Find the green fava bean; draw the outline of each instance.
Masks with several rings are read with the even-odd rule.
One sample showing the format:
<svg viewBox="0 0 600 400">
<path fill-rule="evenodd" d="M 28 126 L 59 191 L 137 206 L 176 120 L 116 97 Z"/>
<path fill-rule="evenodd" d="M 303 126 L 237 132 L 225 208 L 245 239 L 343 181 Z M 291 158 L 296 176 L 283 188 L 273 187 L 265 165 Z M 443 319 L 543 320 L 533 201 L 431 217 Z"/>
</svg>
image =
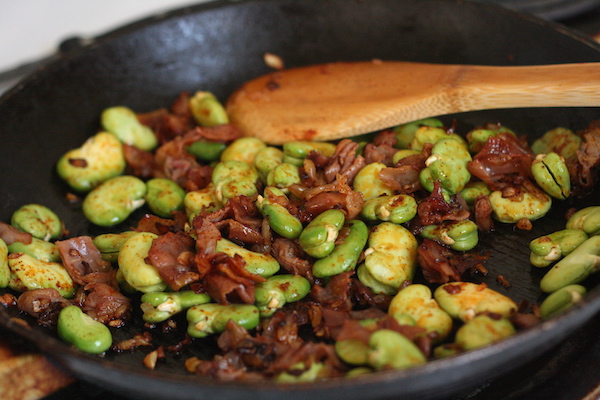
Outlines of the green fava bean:
<svg viewBox="0 0 600 400">
<path fill-rule="evenodd" d="M 543 190 L 550 195 L 556 198 L 563 200 L 569 197 L 571 188 L 570 175 L 565 162 L 563 158 L 556 153 L 552 152 L 547 154 L 538 154 L 532 164 L 531 169 L 534 179 Z"/>
<path fill-rule="evenodd" d="M 435 118 L 426 118 L 397 126 L 393 128 L 397 140 L 394 147 L 402 149 L 408 149 L 415 136 L 416 131 L 422 126 L 426 126 L 438 128 L 443 128 L 443 123 L 439 120 Z"/>
<path fill-rule="evenodd" d="M 402 149 L 402 150 L 397 151 L 394 155 L 392 159 L 392 164 L 395 165 L 401 160 L 407 157 L 414 155 L 418 155 L 421 153 L 418 151 L 406 149 Z"/>
<path fill-rule="evenodd" d="M 311 151 L 315 151 L 329 157 L 333 155 L 336 149 L 336 145 L 332 143 L 326 142 L 302 141 L 291 141 L 283 144 L 283 151 L 285 156 L 298 160 L 302 160 L 306 158 Z M 287 159 L 284 156 L 284 161 Z"/>
<path fill-rule="evenodd" d="M 427 167 L 420 172 L 420 181 L 424 188 L 431 192 L 433 191 L 435 181 L 439 181 L 444 191 L 451 195 L 460 192 L 470 180 L 471 175 L 467 167 L 468 162 L 471 161 L 471 156 L 465 145 L 461 142 L 450 138 L 444 138 L 437 141 L 433 147 L 431 156 L 427 159 L 425 163 Z"/>
<path fill-rule="evenodd" d="M 265 254 L 251 251 L 244 248 L 226 239 L 222 238 L 218 240 L 215 251 L 218 252 L 222 252 L 232 257 L 233 257 L 237 254 L 243 258 L 245 262 L 245 269 L 250 272 L 261 276 L 267 278 L 273 275 L 279 271 L 280 266 L 276 259 L 269 254 Z"/>
<path fill-rule="evenodd" d="M 228 146 L 221 154 L 221 161 L 241 161 L 245 162 L 251 166 L 253 166 L 256 155 L 267 146 L 264 142 L 259 139 L 251 137 L 244 137 L 237 139 Z"/>
<path fill-rule="evenodd" d="M 489 195 L 489 199 L 492 210 L 492 216 L 501 223 L 516 223 L 522 219 L 535 220 L 544 216 L 550 209 L 552 202 L 551 198 L 541 193 L 535 196 L 527 192 L 523 193 L 519 201 L 514 201 L 509 198 L 504 198 L 501 191 L 494 191 Z"/>
<path fill-rule="evenodd" d="M 192 114 L 197 123 L 202 126 L 214 126 L 229 123 L 229 118 L 225 109 L 216 97 L 212 93 L 205 91 L 198 91 L 190 98 L 188 103 Z"/>
<path fill-rule="evenodd" d="M 97 247 L 101 254 L 103 259 L 110 262 L 117 262 L 120 249 L 127 239 L 128 239 L 138 232 L 132 231 L 128 231 L 120 233 L 112 233 L 102 234 L 97 236 L 93 238 L 92 243 Z"/>
<path fill-rule="evenodd" d="M 371 220 L 376 220 L 401 224 L 411 220 L 417 215 L 417 204 L 414 198 L 411 196 L 403 194 L 391 196 L 381 196 L 368 200 L 364 203 L 360 214 L 365 218 Z"/>
<path fill-rule="evenodd" d="M 590 236 L 599 235 L 600 233 L 600 206 L 590 206 L 579 210 L 572 215 L 568 220 L 566 224 L 566 228 L 571 229 L 578 229 L 583 231 Z"/>
<path fill-rule="evenodd" d="M 301 181 L 299 170 L 298 166 L 284 162 L 283 162 L 270 171 L 267 177 L 267 181 L 266 181 L 268 185 L 280 188 L 286 188 L 293 184 L 300 183 Z"/>
<path fill-rule="evenodd" d="M 154 239 L 158 237 L 157 235 L 149 232 L 137 232 L 126 240 L 122 245 L 118 257 L 118 265 L 124 279 L 130 286 L 141 292 L 147 293 L 150 292 L 160 292 L 166 289 L 167 285 L 160 276 L 156 268 L 145 261 L 148 257 L 148 253 Z"/>
<path fill-rule="evenodd" d="M 272 170 L 283 162 L 283 151 L 276 147 L 271 146 L 267 146 L 258 151 L 255 157 L 254 162 L 254 166 L 258 173 L 263 183 L 267 183 L 267 178 L 269 174 Z"/>
<path fill-rule="evenodd" d="M 504 318 L 495 319 L 487 315 L 480 315 L 473 318 L 460 327 L 457 331 L 455 337 L 455 341 L 458 346 L 464 350 L 470 350 L 486 346 L 511 336 L 516 333 L 515 329 L 508 319 Z"/>
<path fill-rule="evenodd" d="M 578 283 L 582 281 L 590 275 L 597 272 L 600 268 L 600 234 L 589 238 L 568 255 L 553 266 L 544 276 L 540 282 L 540 286 L 543 292 L 552 293 L 565 286 Z"/>
<path fill-rule="evenodd" d="M 258 325 L 260 318 L 259 310 L 256 306 L 245 304 L 235 304 L 223 305 L 212 303 L 196 305 L 188 309 L 186 315 L 188 323 L 187 333 L 193 337 L 200 338 L 225 331 L 227 322 L 231 320 L 246 329 L 253 329 Z"/>
<path fill-rule="evenodd" d="M 166 178 L 155 178 L 146 182 L 147 190 L 145 197 L 145 199 L 150 209 L 157 215 L 164 218 L 173 218 L 172 212 L 184 209 L 183 208 L 183 204 L 186 193 L 184 189 L 179 186 L 176 182 Z"/>
<path fill-rule="evenodd" d="M 380 162 L 374 162 L 367 165 L 359 171 L 354 180 L 353 185 L 354 190 L 362 194 L 364 200 L 366 201 L 384 195 L 393 195 L 394 191 L 379 178 L 379 173 L 387 166 Z"/>
<path fill-rule="evenodd" d="M 467 220 L 466 220 L 440 225 L 430 225 L 423 228 L 420 234 L 424 237 L 440 242 L 447 245 L 454 250 L 461 251 L 467 251 L 472 249 L 478 244 L 478 228 L 474 221 Z"/>
<path fill-rule="evenodd" d="M 336 351 L 336 354 L 345 362 L 352 365 L 363 365 L 367 364 L 370 347 L 368 344 L 363 341 L 356 339 L 346 339 L 342 340 L 336 341 L 334 346 Z"/>
<path fill-rule="evenodd" d="M 80 350 L 86 353 L 93 354 L 100 354 L 110 349 L 112 342 L 112 335 L 108 327 L 84 313 L 79 307 L 72 305 L 62 309 L 58 315 L 57 330 L 59 337 L 65 342 L 73 345 Z"/>
<path fill-rule="evenodd" d="M 7 287 L 10 280 L 11 272 L 8 263 L 8 247 L 4 241 L 0 237 L 0 288 L 4 288 Z"/>
<path fill-rule="evenodd" d="M 204 162 L 211 162 L 220 160 L 221 155 L 224 150 L 227 146 L 223 143 L 206 140 L 201 139 L 194 142 L 187 147 L 186 146 L 186 151 L 191 154 L 197 159 Z"/>
<path fill-rule="evenodd" d="M 371 348 L 368 355 L 368 364 L 377 370 L 396 369 L 402 369 L 426 363 L 426 358 L 418 347 L 410 340 L 396 331 L 385 329 L 381 329 L 371 334 L 369 340 L 369 344 Z"/>
<path fill-rule="evenodd" d="M 57 171 L 60 177 L 74 190 L 78 192 L 88 192 L 103 182 L 109 179 L 122 174 L 125 169 L 126 165 L 121 142 L 111 134 L 107 132 L 101 132 L 90 138 L 79 148 L 71 150 L 64 154 L 59 160 L 57 164 Z"/>
<path fill-rule="evenodd" d="M 489 288 L 484 284 L 479 284 L 468 282 L 449 282 L 438 287 L 434 292 L 434 298 L 443 310 L 447 312 L 451 317 L 461 320 L 465 322 L 482 313 L 493 313 L 501 315 L 507 318 L 511 316 L 517 311 L 518 307 L 516 303 L 511 299 Z"/>
<path fill-rule="evenodd" d="M 194 217 L 203 212 L 213 212 L 223 207 L 223 204 L 217 197 L 215 185 L 211 183 L 203 189 L 188 192 L 185 196 L 183 203 L 187 218 L 191 222 L 194 218 Z"/>
<path fill-rule="evenodd" d="M 59 263 L 42 261 L 24 253 L 13 253 L 8 256 L 8 263 L 11 273 L 8 285 L 11 289 L 23 292 L 29 290 L 48 288 L 55 288 L 64 298 L 70 298 L 74 296 L 75 292 L 75 285 L 65 268 Z"/>
<path fill-rule="evenodd" d="M 393 316 L 400 315 L 408 315 L 413 318 L 417 326 L 424 328 L 428 334 L 435 333 L 434 343 L 442 342 L 450 334 L 453 324 L 452 318 L 443 310 L 432 297 L 432 293 L 428 286 L 420 284 L 412 284 L 400 290 L 394 297 L 391 302 L 387 313 Z"/>
<path fill-rule="evenodd" d="M 137 117 L 134 111 L 126 107 L 117 106 L 105 109 L 101 115 L 101 123 L 104 129 L 117 137 L 122 142 L 129 145 L 134 146 L 144 151 L 152 151 L 158 144 L 158 140 L 152 129 L 142 124 Z"/>
<path fill-rule="evenodd" d="M 39 204 L 29 204 L 21 207 L 13 213 L 11 220 L 11 225 L 25 232 L 30 233 L 33 237 L 47 241 L 58 238 L 62 233 L 62 222 L 58 216 L 51 210 L 47 207 Z"/>
<path fill-rule="evenodd" d="M 582 301 L 587 291 L 582 285 L 574 284 L 563 287 L 552 293 L 540 304 L 540 315 L 542 319 L 546 320 L 551 318 L 564 312 L 578 303 Z"/>
<path fill-rule="evenodd" d="M 474 153 L 478 152 L 480 150 L 490 137 L 496 136 L 500 133 L 507 133 L 515 135 L 513 131 L 503 126 L 496 124 L 489 124 L 484 127 L 477 128 L 467 133 L 466 137 L 469 146 L 469 150 Z"/>
<path fill-rule="evenodd" d="M 145 183 L 137 177 L 131 176 L 120 176 L 109 180 L 92 190 L 85 198 L 82 205 L 82 209 L 84 214 L 89 221 L 97 225 L 107 227 L 116 225 L 126 220 L 134 210 L 142 206 L 145 202 L 144 197 L 147 191 Z"/>
<path fill-rule="evenodd" d="M 339 234 L 340 229 L 342 228 L 345 222 L 345 214 L 341 211 L 337 209 L 331 209 L 323 212 L 316 217 L 304 228 L 299 237 L 299 244 L 306 253 L 315 258 L 323 258 L 330 254 L 335 249 L 335 242 Z"/>
<path fill-rule="evenodd" d="M 25 253 L 39 260 L 50 262 L 61 262 L 60 254 L 57 247 L 54 243 L 33 237 L 31 243 L 27 244 L 16 241 L 7 246 L 10 253 Z"/>
<path fill-rule="evenodd" d="M 226 203 L 228 199 L 241 195 L 252 196 L 258 192 L 255 182 L 259 179 L 258 173 L 250 163 L 238 160 L 229 160 L 223 161 L 216 165 L 213 171 L 212 178 L 212 182 L 215 187 L 215 194 L 219 202 Z"/>
<path fill-rule="evenodd" d="M 530 256 L 530 263 L 537 267 L 545 267 L 569 254 L 589 237 L 584 231 L 577 229 L 565 229 L 550 234 L 542 236 L 531 241 L 529 247 L 531 251 Z"/>
<path fill-rule="evenodd" d="M 551 152 L 555 152 L 562 156 L 563 158 L 568 159 L 576 156 L 577 151 L 580 147 L 581 143 L 581 138 L 569 129 L 558 127 L 546 132 L 543 136 L 532 143 L 531 148 L 535 154 L 546 154 Z"/>
<path fill-rule="evenodd" d="M 392 286 L 384 284 L 378 281 L 371 273 L 367 268 L 363 262 L 357 268 L 357 277 L 362 284 L 368 287 L 376 294 L 385 294 L 391 296 L 397 293 L 398 289 Z"/>
<path fill-rule="evenodd" d="M 471 181 L 466 184 L 464 188 L 460 192 L 460 193 L 464 200 L 469 204 L 473 204 L 476 198 L 482 195 L 487 196 L 492 193 L 486 183 L 480 181 L 474 182 Z"/>
<path fill-rule="evenodd" d="M 276 379 L 277 382 L 286 383 L 308 382 L 312 382 L 319 379 L 319 374 L 324 368 L 324 363 L 314 362 L 307 368 L 306 368 L 304 363 L 300 363 L 293 365 L 289 372 L 283 372 L 278 375 Z"/>
<path fill-rule="evenodd" d="M 427 126 L 421 126 L 416 130 L 414 139 L 411 142 L 409 148 L 416 151 L 422 151 L 425 143 L 434 144 L 443 139 L 450 139 L 458 141 L 466 147 L 467 143 L 460 135 L 454 133 L 450 133 L 441 127 Z"/>
<path fill-rule="evenodd" d="M 418 244 L 416 239 L 410 231 L 402 226 L 388 222 L 383 222 L 376 227 L 369 236 L 368 243 L 368 247 L 365 251 L 365 259 L 364 264 L 375 279 L 383 284 L 397 288 L 401 287 L 405 282 L 413 279 L 416 269 Z"/>
<path fill-rule="evenodd" d="M 267 317 L 273 315 L 275 311 L 281 308 L 286 304 L 298 301 L 302 299 L 308 294 L 311 289 L 311 284 L 307 279 L 299 275 L 285 274 L 272 276 L 265 282 L 260 282 L 255 285 L 255 304 L 259 310 L 261 317 Z"/>
<path fill-rule="evenodd" d="M 140 306 L 143 312 L 143 320 L 150 323 L 158 323 L 168 319 L 184 310 L 188 309 L 193 306 L 210 302 L 211 300 L 210 296 L 204 293 L 196 293 L 190 290 L 175 292 L 164 292 L 146 293 L 141 296 L 141 302 Z"/>
<path fill-rule="evenodd" d="M 368 239 L 368 229 L 365 223 L 359 220 L 353 220 L 348 223 L 349 231 L 343 243 L 337 245 L 331 253 L 325 257 L 317 260 L 313 265 L 312 272 L 315 277 L 322 278 L 333 276 L 348 271 L 353 270 L 357 264 L 361 253 Z"/>
<path fill-rule="evenodd" d="M 268 187 L 264 190 L 265 195 L 264 199 L 259 197 L 259 208 L 262 214 L 268 219 L 271 229 L 282 236 L 291 239 L 295 239 L 300 235 L 303 229 L 302 223 L 294 216 L 281 204 L 270 200 L 274 197 L 282 197 L 286 203 L 288 200 L 284 193 L 279 189 L 272 187 Z"/>
</svg>

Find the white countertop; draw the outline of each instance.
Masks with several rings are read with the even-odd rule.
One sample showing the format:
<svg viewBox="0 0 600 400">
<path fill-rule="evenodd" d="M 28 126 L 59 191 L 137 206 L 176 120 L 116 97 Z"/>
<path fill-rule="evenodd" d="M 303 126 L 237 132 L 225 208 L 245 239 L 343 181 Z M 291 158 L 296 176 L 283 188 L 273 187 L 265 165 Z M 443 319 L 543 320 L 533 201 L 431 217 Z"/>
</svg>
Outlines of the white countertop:
<svg viewBox="0 0 600 400">
<path fill-rule="evenodd" d="M 94 37 L 130 22 L 173 9 L 205 2 L 209 0 L 0 0 L 0 73 L 43 58 L 56 52 L 61 41 L 71 37 Z M 15 81 L 0 83 L 0 94 L 17 82 Z"/>
</svg>

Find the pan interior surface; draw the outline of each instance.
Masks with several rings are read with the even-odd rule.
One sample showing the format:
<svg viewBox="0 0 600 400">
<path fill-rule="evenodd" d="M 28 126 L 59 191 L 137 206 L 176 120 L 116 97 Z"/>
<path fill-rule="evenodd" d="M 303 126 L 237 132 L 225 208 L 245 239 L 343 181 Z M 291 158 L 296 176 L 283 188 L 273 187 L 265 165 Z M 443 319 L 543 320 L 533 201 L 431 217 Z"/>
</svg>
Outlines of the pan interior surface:
<svg viewBox="0 0 600 400">
<path fill-rule="evenodd" d="M 38 71 L 0 98 L 0 170 L 2 174 L 0 221 L 9 221 L 14 210 L 26 203 L 43 203 L 61 216 L 71 236 L 101 234 L 104 230 L 85 221 L 79 208 L 64 198 L 67 189 L 55 172 L 55 163 L 66 150 L 77 147 L 98 129 L 101 110 L 114 105 L 125 105 L 141 113 L 169 105 L 181 91 L 208 90 L 223 100 L 245 81 L 271 71 L 262 58 L 268 52 L 280 56 L 287 67 L 339 61 L 396 60 L 454 64 L 517 65 L 600 61 L 600 47 L 592 41 L 560 27 L 489 4 L 459 0 L 258 0 L 254 1 L 218 1 L 184 9 L 139 22 L 99 37 L 89 46 L 67 54 Z M 12 319 L 24 317 L 10 310 L 0 310 L 0 323 L 34 341 L 40 348 L 83 379 L 136 398 L 207 399 L 222 398 L 305 399 L 308 394 L 334 399 L 437 398 L 470 388 L 510 370 L 551 348 L 595 315 L 600 308 L 600 294 L 597 277 L 589 280 L 590 292 L 586 301 L 566 314 L 493 346 L 408 370 L 373 374 L 363 377 L 289 386 L 259 383 L 223 383 L 189 375 L 182 366 L 187 354 L 182 354 L 148 372 L 142 365 L 143 352 L 113 355 L 100 358 L 80 354 L 60 342 L 44 328 L 25 329 Z M 533 238 L 564 228 L 564 215 L 569 208 L 590 205 L 599 197 L 598 187 L 590 197 L 575 201 L 556 202 L 550 215 L 535 223 L 532 231 L 521 231 L 500 224 L 496 232 L 481 241 L 493 254 L 487 265 L 490 274 L 477 278 L 497 290 L 519 300 L 537 302 L 543 297 L 538 285 L 543 272 L 529 267 L 527 243 Z M 599 110 L 590 108 L 526 109 L 483 111 L 441 117 L 448 126 L 456 123 L 456 130 L 461 133 L 487 122 L 499 122 L 532 139 L 559 125 L 578 131 L 600 116 Z M 133 323 L 118 332 L 125 339 L 142 327 Z M 502 273 L 513 284 L 510 289 L 503 288 L 494 278 Z M 211 347 L 195 351 L 210 355 Z M 122 229 L 135 223 L 127 221 Z"/>
</svg>

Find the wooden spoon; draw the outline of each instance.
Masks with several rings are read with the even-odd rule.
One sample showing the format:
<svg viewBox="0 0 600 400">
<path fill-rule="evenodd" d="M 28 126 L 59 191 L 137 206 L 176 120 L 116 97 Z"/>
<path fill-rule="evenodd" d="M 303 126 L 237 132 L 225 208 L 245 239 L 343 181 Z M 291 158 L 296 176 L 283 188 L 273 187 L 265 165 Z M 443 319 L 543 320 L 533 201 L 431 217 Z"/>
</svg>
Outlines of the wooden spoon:
<svg viewBox="0 0 600 400">
<path fill-rule="evenodd" d="M 257 137 L 268 143 L 277 144 L 292 140 L 333 140 L 379 130 L 423 118 L 467 111 L 504 108 L 600 106 L 600 63 L 588 63 L 530 66 L 491 66 L 430 64 L 403 62 L 387 62 L 376 60 L 369 62 L 341 62 L 277 71 L 250 81 L 237 90 L 228 100 L 227 109 L 232 123 L 236 124 L 249 136 Z"/>
</svg>

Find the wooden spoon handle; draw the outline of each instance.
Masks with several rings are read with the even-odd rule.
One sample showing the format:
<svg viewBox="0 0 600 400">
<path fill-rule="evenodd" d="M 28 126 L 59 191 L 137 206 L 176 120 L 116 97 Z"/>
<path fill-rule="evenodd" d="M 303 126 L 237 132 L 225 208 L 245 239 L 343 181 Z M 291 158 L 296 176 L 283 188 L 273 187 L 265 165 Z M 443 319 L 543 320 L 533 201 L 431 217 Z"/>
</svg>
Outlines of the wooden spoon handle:
<svg viewBox="0 0 600 400">
<path fill-rule="evenodd" d="M 492 66 L 426 64 L 417 63 L 372 61 L 374 62 L 332 63 L 275 72 L 249 82 L 230 97 L 227 106 L 232 122 L 237 124 L 247 135 L 259 137 L 269 143 L 278 144 L 291 140 L 332 140 L 378 130 L 423 118 L 467 111 L 506 108 L 566 106 L 600 106 L 600 63 L 500 67 Z"/>
</svg>

